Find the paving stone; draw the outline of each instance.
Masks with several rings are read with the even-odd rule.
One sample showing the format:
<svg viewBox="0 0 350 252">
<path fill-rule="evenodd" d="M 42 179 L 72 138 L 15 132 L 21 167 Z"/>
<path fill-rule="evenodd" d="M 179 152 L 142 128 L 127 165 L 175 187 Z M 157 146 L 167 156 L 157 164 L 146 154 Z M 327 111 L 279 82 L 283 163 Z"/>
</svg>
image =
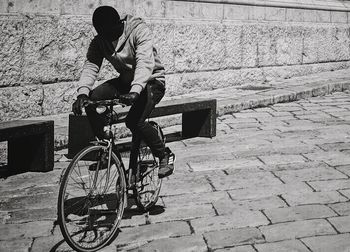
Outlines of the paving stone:
<svg viewBox="0 0 350 252">
<path fill-rule="evenodd" d="M 282 182 L 272 174 L 269 172 L 257 172 L 253 174 L 248 172 L 249 173 L 234 174 L 228 175 L 230 176 L 220 177 L 210 177 L 211 184 L 213 185 L 216 190 L 224 190 L 244 188 L 248 188 L 253 186 L 270 185 L 278 185 L 282 184 Z"/>
<path fill-rule="evenodd" d="M 228 160 L 205 161 L 197 162 L 189 162 L 190 167 L 195 171 L 212 170 L 221 169 L 240 168 L 252 166 L 258 166 L 263 164 L 256 158 L 255 157 L 251 158 L 242 158 L 236 159 L 232 157 L 232 159 Z"/>
<path fill-rule="evenodd" d="M 332 119 L 333 118 L 329 115 L 324 113 L 320 113 L 320 114 L 301 115 L 295 116 L 298 118 L 303 120 L 304 119 L 313 121 L 317 122 L 321 122 L 328 119 Z"/>
<path fill-rule="evenodd" d="M 350 216 L 340 216 L 342 217 L 338 217 L 328 218 L 328 219 L 336 229 L 337 230 L 341 233 L 346 233 L 350 232 Z"/>
<path fill-rule="evenodd" d="M 47 173 L 29 172 L 12 176 L 0 182 L 0 190 L 6 191 L 15 190 L 32 187 L 37 186 L 41 186 L 56 185 L 58 184 L 61 171 L 55 171 Z"/>
<path fill-rule="evenodd" d="M 145 225 L 147 220 L 147 213 L 144 213 L 137 209 L 135 205 L 136 204 L 134 201 L 130 201 L 130 199 L 128 199 L 128 208 L 124 210 L 124 212 L 122 220 L 120 223 L 120 227 L 132 227 L 141 225 Z M 161 204 L 161 200 L 159 200 L 154 207 L 154 208 L 158 208 L 162 209 L 163 207 Z"/>
<path fill-rule="evenodd" d="M 326 138 L 316 138 L 310 139 L 312 138 L 306 138 L 302 140 L 302 142 L 307 144 L 314 145 L 319 145 L 332 142 L 336 142 L 343 141 L 345 137 L 333 135 Z"/>
<path fill-rule="evenodd" d="M 6 201 L 0 202 L 0 209 L 3 210 L 7 211 L 5 210 L 11 211 L 9 210 L 24 209 L 34 209 L 47 208 L 52 206 L 56 206 L 57 202 L 57 195 L 53 194 L 39 194 L 37 195 L 23 196 L 11 198 L 7 199 Z"/>
<path fill-rule="evenodd" d="M 227 248 L 215 250 L 215 252 L 253 252 L 257 251 L 251 246 L 245 245 L 243 246 L 238 246 L 230 248 Z"/>
<path fill-rule="evenodd" d="M 55 162 L 54 165 L 54 169 L 57 169 L 61 170 L 65 169 L 69 166 L 70 162 Z"/>
<path fill-rule="evenodd" d="M 338 179 L 334 180 L 316 181 L 312 181 L 308 182 L 309 185 L 317 191 L 333 191 L 341 189 L 350 189 L 350 179 Z"/>
<path fill-rule="evenodd" d="M 176 152 L 177 161 L 184 162 L 188 164 L 193 167 L 193 171 L 212 170 L 221 169 L 218 167 L 223 166 L 222 170 L 231 162 L 235 163 L 235 156 L 233 155 L 234 149 L 230 146 L 228 146 L 223 144 L 213 145 L 214 146 L 207 145 L 202 147 L 202 150 L 197 147 L 196 148 L 186 149 L 184 153 L 183 151 Z M 207 155 L 210 151 L 211 155 Z"/>
<path fill-rule="evenodd" d="M 296 170 L 287 171 L 275 171 L 274 173 L 285 182 L 306 181 L 319 180 L 340 179 L 344 179 L 348 177 L 333 168 L 324 166 L 322 167 L 317 167 L 313 168 Z"/>
<path fill-rule="evenodd" d="M 264 210 L 264 212 L 271 221 L 273 223 L 285 222 L 290 221 L 295 221 L 313 219 L 331 217 L 337 215 L 333 210 L 326 206 L 322 205 L 303 205 L 301 206 L 295 206 L 282 208 L 268 209 Z"/>
<path fill-rule="evenodd" d="M 0 224 L 0 240 L 11 240 L 19 238 L 31 238 L 50 235 L 50 231 L 52 230 L 53 226 L 53 222 L 51 221 L 38 221 L 34 222 L 30 222 L 21 224 Z"/>
<path fill-rule="evenodd" d="M 321 133 L 315 130 L 295 130 L 297 131 L 290 130 L 292 131 L 287 131 L 279 133 L 278 134 L 280 137 L 288 139 L 300 140 L 301 141 L 304 143 L 309 144 L 309 140 L 311 139 L 313 140 L 317 138 L 319 138 Z"/>
<path fill-rule="evenodd" d="M 281 138 L 276 135 L 277 131 L 275 130 L 267 130 L 261 131 L 263 130 L 247 129 L 240 129 L 242 130 L 232 132 L 228 132 L 226 135 L 222 136 L 223 137 L 217 136 L 217 137 L 219 141 L 225 141 L 226 144 L 230 143 L 233 144 L 237 144 L 237 142 L 242 141 L 247 144 L 248 143 L 253 143 L 257 144 L 262 143 L 268 143 L 274 140 L 280 140 Z"/>
<path fill-rule="evenodd" d="M 275 155 L 263 156 L 259 156 L 260 159 L 267 165 L 272 165 L 283 164 L 301 162 L 306 162 L 306 159 L 300 155 L 283 155 L 273 154 Z"/>
<path fill-rule="evenodd" d="M 36 196 L 37 195 L 46 195 L 44 194 L 56 196 L 59 190 L 59 186 L 57 185 L 49 185 L 47 186 L 36 186 L 30 187 L 23 189 L 6 190 L 3 190 L 0 196 L 0 199 L 12 198 L 17 197 Z"/>
<path fill-rule="evenodd" d="M 217 123 L 216 127 L 217 131 L 223 131 L 225 133 L 229 131 L 230 131 L 231 128 L 228 124 L 224 123 Z"/>
<path fill-rule="evenodd" d="M 15 239 L 17 240 L 1 241 L 0 242 L 0 251 L 4 251 L 4 252 L 8 251 L 15 252 L 26 252 L 30 251 L 30 248 L 32 244 L 32 239 Z"/>
<path fill-rule="evenodd" d="M 338 191 L 340 192 L 340 193 L 346 197 L 350 199 L 350 189 L 343 189 Z"/>
<path fill-rule="evenodd" d="M 11 216 L 9 212 L 7 211 L 0 211 L 0 223 L 5 224 L 7 220 L 11 218 Z"/>
<path fill-rule="evenodd" d="M 285 111 L 278 111 L 270 109 L 272 110 L 267 112 L 270 113 L 273 117 L 277 117 L 276 119 L 280 120 L 279 116 L 280 117 L 292 116 L 293 118 L 293 114 L 291 112 Z"/>
<path fill-rule="evenodd" d="M 120 245 L 125 245 L 131 243 L 140 243 L 165 238 L 189 235 L 191 234 L 190 226 L 186 222 L 182 221 L 176 221 L 174 222 L 168 222 L 153 224 L 145 225 L 136 227 L 128 228 L 122 228 L 115 242 L 113 243 Z"/>
<path fill-rule="evenodd" d="M 174 195 L 190 193 L 194 193 L 211 192 L 213 191 L 212 187 L 206 179 L 207 178 L 200 177 L 196 178 L 191 176 L 191 179 L 189 180 L 166 181 L 162 184 L 161 195 Z"/>
<path fill-rule="evenodd" d="M 172 184 L 185 182 L 183 183 L 189 183 L 197 178 L 201 183 L 203 179 L 203 181 L 207 181 L 210 182 L 206 179 L 209 177 L 214 177 L 219 176 L 226 175 L 224 171 L 222 170 L 208 170 L 210 171 L 192 172 L 194 171 L 187 173 L 178 173 L 176 172 L 170 176 L 163 179 L 163 183 Z M 187 193 L 191 193 L 193 192 L 189 192 Z"/>
<path fill-rule="evenodd" d="M 238 124 L 252 123 L 256 123 L 258 122 L 256 118 L 237 118 L 232 115 L 228 115 L 228 117 L 223 118 L 223 122 L 224 122 L 231 125 Z"/>
<path fill-rule="evenodd" d="M 191 138 L 182 140 L 183 143 L 187 146 L 202 146 L 202 145 L 215 143 L 219 140 L 215 138 L 207 138 L 201 137 L 199 138 Z"/>
<path fill-rule="evenodd" d="M 214 207 L 220 216 L 221 215 L 227 215 L 234 214 L 236 211 L 244 209 L 247 210 L 261 210 L 281 207 L 285 207 L 287 206 L 284 201 L 277 196 L 270 196 L 272 197 L 268 197 L 253 199 L 242 200 L 226 201 L 218 201 L 213 203 Z"/>
<path fill-rule="evenodd" d="M 283 223 L 275 224 L 267 226 L 262 226 L 259 228 L 263 234 L 267 242 L 281 241 L 284 240 L 300 238 L 304 237 L 320 235 L 335 234 L 336 232 L 332 227 L 327 221 L 322 219 L 316 220 L 308 220 L 292 222 Z"/>
<path fill-rule="evenodd" d="M 340 171 L 349 176 L 350 176 L 350 165 L 345 165 L 343 166 L 337 166 L 336 169 Z"/>
<path fill-rule="evenodd" d="M 272 119 L 272 115 L 266 112 L 256 112 L 252 111 L 251 113 L 238 113 L 234 115 L 235 117 L 240 119 L 241 118 L 257 118 L 255 119 L 262 118 L 268 118 Z"/>
<path fill-rule="evenodd" d="M 56 230 L 59 229 L 56 225 L 54 233 L 49 235 L 49 236 L 35 238 L 34 240 L 30 251 L 41 252 L 53 251 L 62 252 L 69 252 L 73 251 L 69 246 L 64 240 L 63 236 L 62 236 L 60 230 Z"/>
<path fill-rule="evenodd" d="M 182 220 L 187 220 L 201 217 L 212 216 L 216 215 L 212 205 L 208 204 L 198 205 L 193 204 L 191 205 L 175 207 L 176 206 L 163 209 L 150 211 L 149 216 L 149 222 L 153 223 L 169 221 Z"/>
<path fill-rule="evenodd" d="M 277 129 L 283 133 L 280 134 L 284 134 L 285 132 L 289 133 L 287 132 L 299 131 L 299 132 L 295 134 L 298 136 L 300 131 L 301 134 L 301 131 L 312 131 L 317 132 L 314 130 L 318 129 L 318 125 L 314 123 L 310 122 L 306 124 L 307 123 L 297 124 L 293 123 L 292 125 L 293 120 L 288 121 L 286 122 L 290 125 L 284 126 L 282 125 Z M 297 121 L 299 121 L 298 119 Z"/>
<path fill-rule="evenodd" d="M 350 164 L 350 157 L 347 155 L 343 153 L 339 152 L 315 152 L 313 153 L 309 153 L 304 155 L 311 160 L 318 161 L 323 161 L 332 166 L 335 166 L 346 165 Z"/>
<path fill-rule="evenodd" d="M 253 244 L 265 241 L 260 231 L 256 228 L 241 228 L 239 229 L 235 229 L 209 232 L 204 234 L 204 236 L 210 249 L 215 249 L 234 246 L 241 245 Z"/>
<path fill-rule="evenodd" d="M 255 245 L 256 249 L 260 252 L 288 252 L 292 251 L 297 252 L 309 252 L 309 251 L 305 245 L 298 240 L 287 240 L 289 241 L 284 241 L 271 243 L 257 244 Z"/>
<path fill-rule="evenodd" d="M 10 211 L 9 213 L 11 217 L 6 220 L 6 223 L 22 223 L 34 221 L 44 220 L 48 220 L 55 221 L 57 218 L 57 209 L 56 207 L 54 208 L 50 208 L 30 209 L 18 210 L 14 211 Z"/>
<path fill-rule="evenodd" d="M 234 175 L 234 176 L 238 173 L 242 172 L 251 173 L 258 173 L 262 171 L 263 171 L 263 165 L 258 165 L 260 166 L 250 166 L 242 167 L 236 166 L 238 167 L 229 168 L 221 171 L 224 173 L 224 174 L 229 176 Z M 211 176 L 208 176 L 209 181 L 211 178 Z"/>
<path fill-rule="evenodd" d="M 331 235 L 316 237 L 305 238 L 301 239 L 313 252 L 323 252 L 330 251 L 345 252 L 350 250 L 350 234 L 340 234 L 338 235 Z"/>
<path fill-rule="evenodd" d="M 270 185 L 272 186 L 267 185 L 252 187 L 248 188 L 238 189 L 228 191 L 229 194 L 233 200 L 246 199 L 251 199 L 262 198 L 275 195 L 279 195 L 285 193 L 303 193 L 312 192 L 312 189 L 304 183 L 302 182 L 298 182 L 298 181 L 294 183 L 289 183 L 277 185 Z"/>
<path fill-rule="evenodd" d="M 277 112 L 291 112 L 300 111 L 304 111 L 304 108 L 303 110 L 302 106 L 296 104 L 292 104 L 286 103 L 284 103 L 288 105 L 282 106 L 281 106 L 283 103 L 280 104 L 274 104 L 273 107 Z"/>
<path fill-rule="evenodd" d="M 325 192 L 316 192 L 301 194 L 282 194 L 282 197 L 286 200 L 288 204 L 292 206 L 296 205 L 315 204 L 322 204 L 335 203 L 347 201 L 348 199 L 343 196 L 337 192 L 335 191 L 327 191 Z"/>
<path fill-rule="evenodd" d="M 282 143 L 286 141 L 274 141 L 271 143 L 263 145 L 256 145 L 251 147 L 249 146 L 248 145 L 246 149 L 240 150 L 242 149 L 234 150 L 233 154 L 238 158 L 249 157 L 264 156 L 276 154 L 281 155 L 299 154 L 311 152 L 319 150 L 318 146 L 313 146 L 305 144 L 300 142 L 300 140 L 297 144 L 295 140 L 293 144 L 284 143 Z"/>
<path fill-rule="evenodd" d="M 202 236 L 195 235 L 191 235 L 189 236 L 185 236 L 173 238 L 160 239 L 158 240 L 152 241 L 131 251 L 141 251 L 145 252 L 162 251 L 186 252 L 205 252 L 207 251 L 207 247 L 204 240 Z"/>
<path fill-rule="evenodd" d="M 322 166 L 330 167 L 325 164 L 321 162 L 306 162 L 302 163 L 296 163 L 282 164 L 267 166 L 263 166 L 264 170 L 275 171 L 289 171 L 296 170 L 313 168 L 318 167 L 324 167 Z"/>
<path fill-rule="evenodd" d="M 239 210 L 232 213 L 234 214 L 218 216 L 201 218 L 195 219 L 190 221 L 192 226 L 196 234 L 205 233 L 211 231 L 227 229 L 239 228 L 244 227 L 254 227 L 262 225 L 266 225 L 270 223 L 265 216 L 261 212 L 257 211 L 243 210 Z"/>
<path fill-rule="evenodd" d="M 340 215 L 350 215 L 350 202 L 340 202 L 342 203 L 329 204 L 328 206 L 334 210 L 334 211 Z"/>
<path fill-rule="evenodd" d="M 231 200 L 227 192 L 221 191 L 217 192 L 203 193 L 189 193 L 181 195 L 170 196 L 166 197 L 162 197 L 162 199 L 166 207 L 175 207 L 181 205 L 186 205 L 191 204 L 189 205 L 200 204 L 206 204 L 214 202 L 220 200 Z"/>
</svg>

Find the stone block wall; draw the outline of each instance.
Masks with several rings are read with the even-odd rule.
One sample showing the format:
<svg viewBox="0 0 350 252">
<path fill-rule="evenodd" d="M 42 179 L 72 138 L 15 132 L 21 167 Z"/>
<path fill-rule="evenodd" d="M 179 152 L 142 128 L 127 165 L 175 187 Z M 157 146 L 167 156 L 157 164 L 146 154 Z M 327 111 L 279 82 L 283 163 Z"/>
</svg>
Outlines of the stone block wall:
<svg viewBox="0 0 350 252">
<path fill-rule="evenodd" d="M 75 92 L 88 45 L 95 32 L 91 24 L 91 14 L 98 5 L 112 5 L 123 15 L 127 13 L 143 17 L 152 29 L 155 42 L 167 71 L 167 96 L 220 88 L 234 85 L 255 84 L 267 85 L 271 81 L 319 72 L 346 68 L 350 67 L 350 1 L 326 0 L 291 0 L 287 1 L 253 0 L 185 0 L 181 1 L 177 0 L 0 0 L 0 121 L 43 115 L 57 114 L 69 111 Z M 100 81 L 113 77 L 117 73 L 106 63 L 99 76 Z"/>
</svg>

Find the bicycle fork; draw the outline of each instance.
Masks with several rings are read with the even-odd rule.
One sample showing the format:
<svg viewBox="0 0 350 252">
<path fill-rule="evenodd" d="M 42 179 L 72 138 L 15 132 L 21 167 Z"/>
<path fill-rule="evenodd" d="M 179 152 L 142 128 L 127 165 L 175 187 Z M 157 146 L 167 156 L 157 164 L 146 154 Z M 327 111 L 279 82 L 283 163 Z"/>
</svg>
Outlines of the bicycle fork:
<svg viewBox="0 0 350 252">
<path fill-rule="evenodd" d="M 112 154 L 112 140 L 106 140 L 108 144 L 106 148 L 108 151 L 108 160 L 107 167 L 106 182 L 104 186 L 103 193 L 104 193 L 107 191 L 109 183 L 110 175 L 111 162 Z M 90 189 L 90 193 L 92 194 L 97 188 L 97 183 L 99 171 L 103 161 L 100 159 L 98 162 L 96 171 L 94 175 L 93 182 L 93 188 Z M 105 152 L 101 153 L 101 158 L 104 153 Z"/>
</svg>

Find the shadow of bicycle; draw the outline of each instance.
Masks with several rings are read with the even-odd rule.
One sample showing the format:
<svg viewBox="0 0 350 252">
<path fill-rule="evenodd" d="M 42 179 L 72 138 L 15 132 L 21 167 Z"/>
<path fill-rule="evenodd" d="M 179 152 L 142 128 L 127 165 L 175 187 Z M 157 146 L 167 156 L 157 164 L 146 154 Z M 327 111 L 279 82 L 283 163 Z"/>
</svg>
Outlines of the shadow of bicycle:
<svg viewBox="0 0 350 252">
<path fill-rule="evenodd" d="M 95 205 L 87 204 L 84 200 L 85 197 L 78 197 L 67 200 L 65 204 L 67 207 L 66 212 L 68 215 L 72 215 L 81 217 L 79 221 L 75 220 L 77 225 L 83 225 L 88 222 L 92 223 L 99 227 L 112 227 L 116 219 L 116 215 L 114 215 L 98 209 L 91 211 L 91 209 L 101 204 L 101 201 L 95 203 Z M 158 215 L 164 212 L 165 208 L 160 205 L 156 205 L 151 208 L 147 213 L 143 211 L 136 207 L 135 199 L 129 197 L 127 206 L 124 210 L 124 213 L 121 222 L 121 227 L 124 219 L 125 220 L 131 219 L 135 216 L 149 215 L 150 216 L 154 215 Z M 55 242 L 58 242 L 48 251 L 52 252 L 65 251 L 73 251 L 65 241 L 64 239 Z M 106 195 L 103 200 L 103 204 L 108 204 L 108 209 L 115 209 L 118 207 L 116 203 L 114 203 L 118 201 L 111 195 Z M 118 228 L 117 232 L 113 236 L 109 243 L 105 246 L 111 245 L 118 237 L 122 229 Z M 82 229 L 71 235 L 75 236 L 81 236 L 86 230 Z M 146 217 L 144 224 L 149 224 Z"/>
<path fill-rule="evenodd" d="M 130 198 L 128 200 L 128 204 L 124 211 L 123 219 L 130 219 L 135 216 L 139 216 L 147 214 L 150 215 L 157 215 L 163 213 L 165 210 L 164 206 L 158 205 L 153 206 L 148 212 L 146 212 L 138 208 L 137 207 L 135 200 L 136 199 Z"/>
</svg>

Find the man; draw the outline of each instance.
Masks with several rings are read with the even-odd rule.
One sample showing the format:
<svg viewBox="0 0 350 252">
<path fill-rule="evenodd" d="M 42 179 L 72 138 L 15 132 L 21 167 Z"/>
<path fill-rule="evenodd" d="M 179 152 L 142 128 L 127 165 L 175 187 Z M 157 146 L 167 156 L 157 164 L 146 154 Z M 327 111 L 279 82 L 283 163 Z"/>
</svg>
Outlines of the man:
<svg viewBox="0 0 350 252">
<path fill-rule="evenodd" d="M 77 91 L 78 95 L 76 100 L 73 104 L 72 111 L 76 114 L 81 114 L 84 103 L 88 100 L 99 100 L 112 99 L 119 95 L 121 102 L 131 106 L 130 110 L 126 119 L 126 126 L 131 130 L 133 137 L 131 142 L 136 143 L 142 137 L 151 150 L 154 156 L 158 157 L 160 162 L 159 177 L 162 178 L 170 175 L 173 171 L 173 166 L 168 164 L 169 155 L 165 151 L 164 143 L 160 139 L 157 130 L 145 121 L 156 104 L 161 100 L 164 95 L 165 89 L 165 83 L 164 68 L 160 61 L 156 51 L 153 45 L 151 32 L 145 23 L 139 18 L 128 15 L 122 20 L 118 13 L 113 7 L 107 6 L 101 6 L 94 11 L 92 21 L 97 34 L 91 42 L 87 54 L 87 59 L 81 75 L 79 87 Z M 105 114 L 98 114 L 94 106 L 90 106 L 85 109 L 94 133 L 98 138 L 103 139 L 104 135 L 103 128 L 106 124 L 106 118 Z M 104 58 L 110 62 L 119 74 L 119 76 L 105 82 L 94 89 L 92 87 L 96 79 Z"/>
</svg>

